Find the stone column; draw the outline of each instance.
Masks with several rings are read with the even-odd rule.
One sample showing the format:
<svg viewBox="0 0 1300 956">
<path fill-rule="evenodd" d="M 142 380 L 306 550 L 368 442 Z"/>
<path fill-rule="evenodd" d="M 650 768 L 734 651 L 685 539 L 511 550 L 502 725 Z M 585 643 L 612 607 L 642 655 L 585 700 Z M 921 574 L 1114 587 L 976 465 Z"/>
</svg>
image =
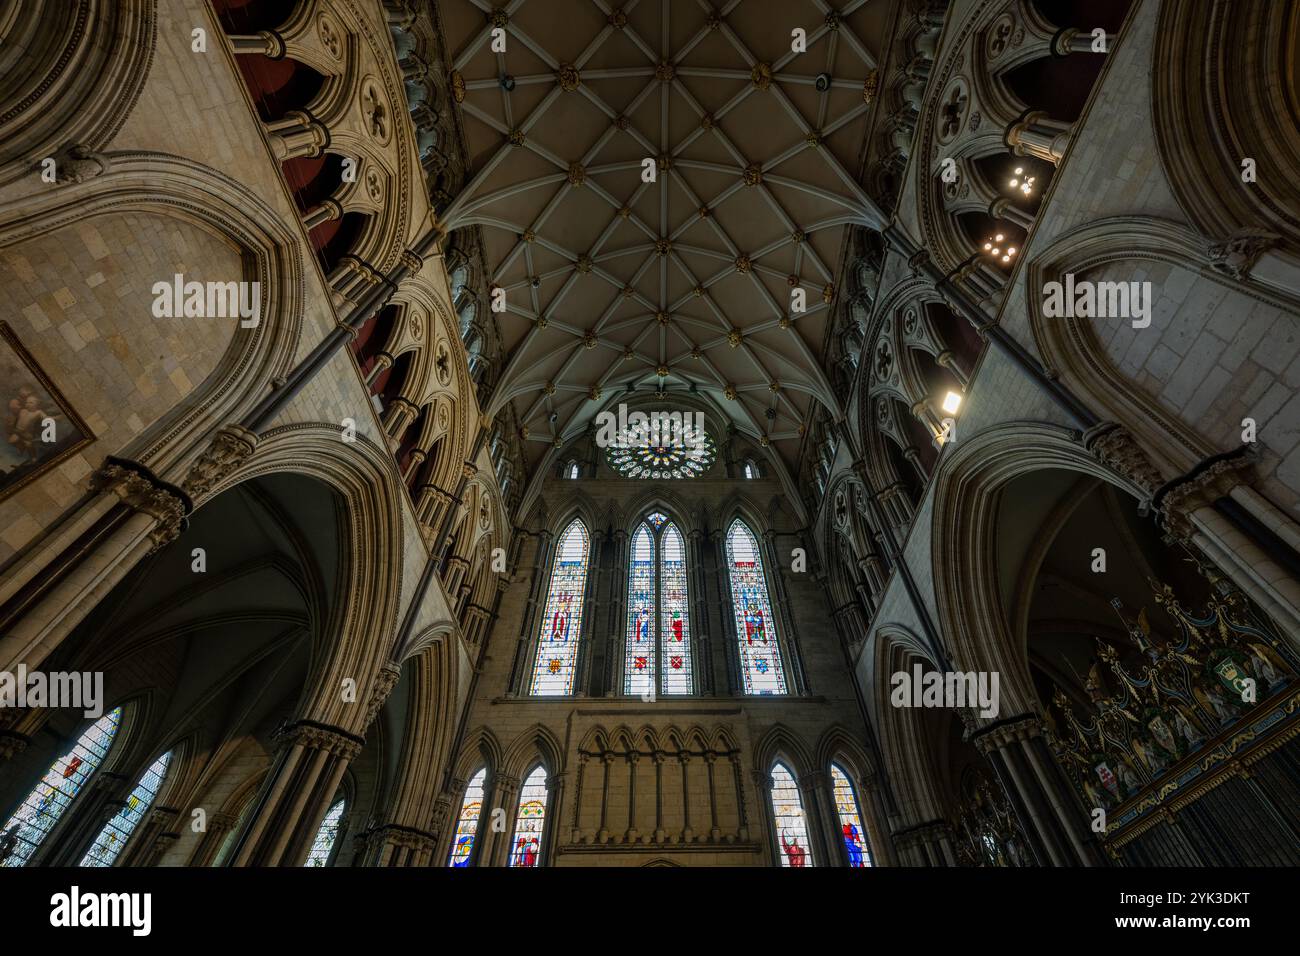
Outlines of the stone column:
<svg viewBox="0 0 1300 956">
<path fill-rule="evenodd" d="M 1104 37 L 1103 44 L 1100 50 L 1094 50 L 1094 45 L 1099 38 L 1094 38 L 1091 31 L 1074 28 L 1067 28 L 1062 30 L 1052 39 L 1051 50 L 1054 56 L 1064 56 L 1075 53 L 1111 52 L 1118 35 L 1107 33 Z"/>
<path fill-rule="evenodd" d="M 181 837 L 176 827 L 180 814 L 179 809 L 163 806 L 157 806 L 152 808 L 130 836 L 125 849 L 120 853 L 116 866 L 142 867 L 157 866 L 164 854 Z"/>
<path fill-rule="evenodd" d="M 104 515 L 90 531 L 54 560 L 51 572 L 38 586 L 17 594 L 3 607 L 4 636 L 0 638 L 0 671 L 15 671 L 19 662 L 35 669 L 131 570 L 146 557 L 179 537 L 192 506 L 188 493 L 155 477 L 144 465 L 112 457 L 91 479 L 91 489 L 99 492 L 107 507 L 94 503 Z"/>
<path fill-rule="evenodd" d="M 547 568 L 551 555 L 551 533 L 545 530 L 538 533 L 534 564 L 528 600 L 523 617 L 522 625 L 515 648 L 511 682 L 506 696 L 524 696 L 528 694 L 531 680 L 531 651 L 538 628 L 538 616 L 541 612 L 540 604 L 544 597 L 542 589 L 547 578 Z"/>
<path fill-rule="evenodd" d="M 1051 119 L 1045 111 L 1029 111 L 1007 129 L 1005 136 L 1006 145 L 1018 156 L 1034 156 L 1057 165 L 1063 156 L 1073 130 L 1073 125 Z"/>
<path fill-rule="evenodd" d="M 718 754 L 712 751 L 707 751 L 704 755 L 707 773 L 710 808 L 710 826 L 709 841 L 715 843 L 719 842 L 721 838 L 721 832 L 719 824 L 715 772 L 715 765 Z"/>
<path fill-rule="evenodd" d="M 950 829 L 947 823 L 941 820 L 934 820 L 906 829 L 895 834 L 895 841 L 904 865 L 917 866 L 953 867 L 957 865 L 956 855 L 953 849 Z"/>
<path fill-rule="evenodd" d="M 687 537 L 690 590 L 693 596 L 691 626 L 693 646 L 693 666 L 695 670 L 695 690 L 698 695 L 713 695 L 716 691 L 712 654 L 712 643 L 708 634 L 714 629 L 709 618 L 708 577 L 704 565 L 703 533 L 698 530 L 692 530 Z"/>
<path fill-rule="evenodd" d="M 1034 714 L 1026 714 L 1004 720 L 971 735 L 971 740 L 990 761 L 1020 821 L 1022 829 L 1041 865 L 1063 866 L 1094 865 L 1100 862 L 1100 853 L 1095 844 L 1088 846 L 1076 800 L 1068 791 L 1068 786 L 1042 740 L 1041 718 Z"/>
<path fill-rule="evenodd" d="M 247 824 L 236 845 L 230 866 L 298 866 L 304 861 L 323 817 L 348 765 L 359 753 L 364 740 L 341 729 L 307 720 L 301 720 L 279 731 L 279 749 L 274 763 L 263 782 Z"/>
<path fill-rule="evenodd" d="M 797 782 L 806 821 L 809 841 L 814 865 L 829 866 L 841 866 L 845 864 L 844 852 L 838 842 L 830 844 L 827 839 L 829 820 L 834 820 L 833 804 L 828 808 L 832 811 L 828 818 L 825 800 L 829 785 L 828 776 L 824 771 L 812 771 L 800 777 Z"/>
<path fill-rule="evenodd" d="M 228 835 L 237 826 L 238 818 L 233 814 L 219 811 L 208 816 L 206 823 L 206 829 L 186 864 L 190 867 L 208 867 L 214 865 L 217 856 Z"/>
<path fill-rule="evenodd" d="M 788 692 L 798 695 L 808 694 L 808 686 L 793 622 L 785 579 L 786 569 L 782 566 L 776 543 L 776 533 L 770 529 L 764 533 L 761 547 L 765 552 L 763 560 L 772 601 L 781 619 L 782 626 L 777 637 L 787 662 Z"/>
<path fill-rule="evenodd" d="M 713 573 L 718 587 L 721 627 L 720 641 L 714 642 L 714 665 L 726 674 L 726 693 L 730 696 L 740 696 L 743 691 L 738 652 L 738 639 L 733 607 L 729 570 L 727 565 L 725 531 L 717 530 L 710 534 L 714 552 Z M 722 681 L 715 679 L 715 693 L 722 691 Z"/>
<path fill-rule="evenodd" d="M 274 158 L 280 163 L 293 158 L 317 158 L 331 141 L 328 129 L 304 110 L 291 110 L 282 118 L 266 125 L 268 138 Z"/>
<path fill-rule="evenodd" d="M 683 810 L 683 828 L 681 834 L 681 842 L 687 844 L 693 843 L 695 839 L 695 834 L 691 821 L 691 796 L 689 782 L 689 766 L 691 759 L 691 755 L 688 751 L 684 750 L 677 754 L 681 767 Z"/>
<path fill-rule="evenodd" d="M 625 755 L 628 766 L 629 796 L 628 827 L 624 836 L 624 842 L 631 844 L 638 842 L 639 834 L 637 827 L 637 770 L 640 754 L 637 750 L 631 750 Z"/>
<path fill-rule="evenodd" d="M 101 769 L 94 773 L 87 785 L 55 825 L 53 830 L 36 850 L 28 865 L 68 867 L 77 867 L 103 828 L 126 806 L 126 799 L 132 788 L 132 782 L 121 774 Z"/>
</svg>

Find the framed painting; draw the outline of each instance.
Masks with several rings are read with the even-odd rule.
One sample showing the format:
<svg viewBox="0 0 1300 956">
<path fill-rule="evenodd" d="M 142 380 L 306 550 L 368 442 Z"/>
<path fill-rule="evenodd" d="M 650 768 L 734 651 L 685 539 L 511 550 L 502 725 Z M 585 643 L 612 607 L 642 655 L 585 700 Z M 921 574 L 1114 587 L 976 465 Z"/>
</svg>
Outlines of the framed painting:
<svg viewBox="0 0 1300 956">
<path fill-rule="evenodd" d="M 22 344 L 7 322 L 0 321 L 0 417 L 3 421 L 3 439 L 0 443 L 0 500 L 4 499 L 95 439 L 88 427 Z"/>
</svg>

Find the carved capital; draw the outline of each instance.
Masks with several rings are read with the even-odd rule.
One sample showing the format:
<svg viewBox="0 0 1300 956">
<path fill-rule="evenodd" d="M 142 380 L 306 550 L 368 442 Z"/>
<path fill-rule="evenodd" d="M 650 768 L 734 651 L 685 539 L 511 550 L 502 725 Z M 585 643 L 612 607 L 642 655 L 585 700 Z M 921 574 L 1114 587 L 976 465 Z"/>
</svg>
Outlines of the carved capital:
<svg viewBox="0 0 1300 956">
<path fill-rule="evenodd" d="M 92 490 L 116 494 L 127 507 L 155 518 L 158 524 L 149 532 L 155 552 L 179 536 L 184 529 L 186 519 L 192 508 L 191 500 L 185 491 L 160 480 L 138 463 L 110 457 L 102 468 L 91 477 L 90 486 Z"/>
<path fill-rule="evenodd" d="M 1251 461 L 1245 454 L 1219 460 L 1164 488 L 1155 502 L 1167 530 L 1178 538 L 1189 539 L 1193 531 L 1190 515 L 1200 508 L 1212 506 L 1217 499 L 1229 495 L 1234 487 L 1245 482 L 1245 474 L 1251 466 Z"/>
<path fill-rule="evenodd" d="M 279 743 L 284 747 L 298 745 L 311 749 L 322 750 L 339 755 L 349 761 L 355 759 L 361 751 L 362 741 L 354 736 L 338 729 L 315 723 L 299 722 L 283 729 L 278 733 Z"/>
</svg>

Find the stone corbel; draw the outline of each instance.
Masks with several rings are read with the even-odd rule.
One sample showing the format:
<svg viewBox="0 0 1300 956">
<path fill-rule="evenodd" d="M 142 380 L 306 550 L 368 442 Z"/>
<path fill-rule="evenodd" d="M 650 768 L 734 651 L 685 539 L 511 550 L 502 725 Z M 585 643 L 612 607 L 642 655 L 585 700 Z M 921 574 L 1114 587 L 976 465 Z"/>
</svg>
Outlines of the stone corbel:
<svg viewBox="0 0 1300 956">
<path fill-rule="evenodd" d="M 1132 485 L 1139 489 L 1148 502 L 1166 481 L 1137 441 L 1127 429 L 1114 422 L 1103 422 L 1089 429 L 1082 437 L 1083 446 L 1104 466 L 1119 475 Z"/>
<path fill-rule="evenodd" d="M 1261 229 L 1241 229 L 1223 241 L 1211 243 L 1206 250 L 1212 270 L 1237 281 L 1246 280 L 1262 255 L 1280 241 L 1280 235 Z"/>
<path fill-rule="evenodd" d="M 392 662 L 386 662 L 374 680 L 367 705 L 366 715 L 363 728 L 369 728 L 379 713 L 400 678 L 401 671 L 399 666 Z"/>
<path fill-rule="evenodd" d="M 259 435 L 237 424 L 222 426 L 215 434 L 209 447 L 197 459 L 182 483 L 182 487 L 191 498 L 197 500 L 207 497 L 220 482 L 240 468 L 255 451 L 259 440 Z"/>
</svg>

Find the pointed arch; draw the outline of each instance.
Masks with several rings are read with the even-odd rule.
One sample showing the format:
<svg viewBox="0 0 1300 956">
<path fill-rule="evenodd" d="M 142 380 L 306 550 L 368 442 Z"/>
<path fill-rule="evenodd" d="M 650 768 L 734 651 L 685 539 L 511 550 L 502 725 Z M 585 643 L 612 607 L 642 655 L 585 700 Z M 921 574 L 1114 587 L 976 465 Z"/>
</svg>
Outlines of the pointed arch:
<svg viewBox="0 0 1300 956">
<path fill-rule="evenodd" d="M 539 624 L 538 640 L 529 692 L 533 696 L 567 696 L 574 693 L 582 632 L 584 604 L 592 549 L 591 535 L 582 519 L 575 516 L 558 538 L 552 558 L 546 600 Z"/>
<path fill-rule="evenodd" d="M 12 852 L 0 865 L 18 868 L 27 864 L 107 758 L 117 740 L 123 717 L 123 708 L 119 706 L 93 722 L 80 736 L 68 753 L 58 757 L 0 830 L 0 834 L 15 836 L 17 841 Z"/>
<path fill-rule="evenodd" d="M 549 796 L 549 780 L 546 767 L 539 761 L 522 781 L 510 846 L 509 867 L 536 867 L 540 865 L 546 836 Z"/>
<path fill-rule="evenodd" d="M 464 788 L 446 865 L 452 868 L 466 868 L 471 864 L 487 789 L 488 768 L 486 764 L 472 775 Z"/>
<path fill-rule="evenodd" d="M 871 867 L 873 863 L 857 791 L 851 778 L 837 762 L 831 762 L 829 766 L 833 797 L 843 844 L 848 860 L 848 865 L 852 868 Z"/>
<path fill-rule="evenodd" d="M 770 795 L 780 863 L 784 867 L 801 868 L 810 867 L 814 864 L 811 846 L 810 831 L 796 778 L 787 764 L 779 758 L 770 765 L 771 789 Z"/>
<path fill-rule="evenodd" d="M 338 799 L 331 806 L 325 815 L 318 830 L 304 865 L 313 868 L 330 866 L 336 855 L 339 843 L 338 838 L 344 827 L 344 815 L 347 804 L 345 799 Z"/>
<path fill-rule="evenodd" d="M 157 758 L 145 771 L 122 807 L 101 829 L 94 842 L 81 860 L 80 866 L 111 867 L 125 847 L 136 827 L 142 822 L 163 786 L 174 751 L 169 750 Z"/>
<path fill-rule="evenodd" d="M 783 695 L 789 692 L 784 658 L 772 609 L 773 604 L 759 539 L 743 519 L 737 516 L 731 522 L 725 535 L 725 546 L 735 625 L 739 664 L 745 693 L 753 695 Z"/>
</svg>

